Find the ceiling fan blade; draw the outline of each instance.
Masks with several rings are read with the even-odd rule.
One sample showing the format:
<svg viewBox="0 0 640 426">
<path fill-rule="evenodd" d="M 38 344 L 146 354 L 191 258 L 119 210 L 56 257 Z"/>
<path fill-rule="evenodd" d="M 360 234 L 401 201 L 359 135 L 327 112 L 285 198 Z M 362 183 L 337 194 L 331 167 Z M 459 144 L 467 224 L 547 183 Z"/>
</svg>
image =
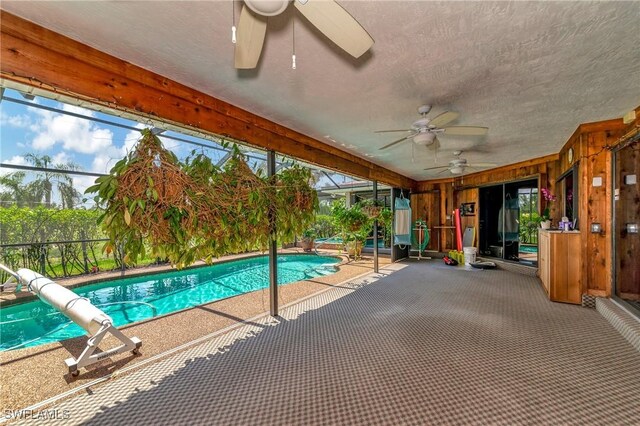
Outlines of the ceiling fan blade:
<svg viewBox="0 0 640 426">
<path fill-rule="evenodd" d="M 267 23 L 266 18 L 260 16 L 251 11 L 246 5 L 243 5 L 238 24 L 237 33 L 237 40 L 235 46 L 235 69 L 252 69 L 256 67 L 262 50 L 265 36 Z"/>
<path fill-rule="evenodd" d="M 294 1 L 294 5 L 302 14 L 307 19 L 321 32 L 339 47 L 355 58 L 359 58 L 363 54 L 374 44 L 374 41 L 364 28 L 344 8 L 334 1 L 318 0 L 308 0 L 303 4 L 299 1 Z"/>
<path fill-rule="evenodd" d="M 450 166 L 446 165 L 448 166 L 441 166 L 426 168 L 422 170 L 428 171 L 430 170 L 445 169 L 449 169 Z"/>
<path fill-rule="evenodd" d="M 449 123 L 450 123 L 458 118 L 460 114 L 456 112 L 447 111 L 440 114 L 431 120 L 428 124 L 438 127 L 442 127 Z"/>
<path fill-rule="evenodd" d="M 479 136 L 486 135 L 488 131 L 488 127 L 466 126 L 453 126 L 451 127 L 446 127 L 444 130 L 444 134 L 449 135 L 474 136 Z"/>
<path fill-rule="evenodd" d="M 469 167 L 480 168 L 488 168 L 497 167 L 498 165 L 494 163 L 474 163 L 468 165 Z"/>
<path fill-rule="evenodd" d="M 384 130 L 374 131 L 374 133 L 383 133 L 400 132 L 412 132 L 412 130 L 410 129 L 403 129 L 401 130 Z"/>
<path fill-rule="evenodd" d="M 436 174 L 436 175 L 440 175 L 450 171 L 450 169 L 448 166 L 446 169 L 441 171 Z"/>
<path fill-rule="evenodd" d="M 399 139 L 388 144 L 380 148 L 379 149 L 379 150 L 383 150 L 391 147 L 410 138 L 414 136 L 414 134 L 412 134 Z"/>
</svg>

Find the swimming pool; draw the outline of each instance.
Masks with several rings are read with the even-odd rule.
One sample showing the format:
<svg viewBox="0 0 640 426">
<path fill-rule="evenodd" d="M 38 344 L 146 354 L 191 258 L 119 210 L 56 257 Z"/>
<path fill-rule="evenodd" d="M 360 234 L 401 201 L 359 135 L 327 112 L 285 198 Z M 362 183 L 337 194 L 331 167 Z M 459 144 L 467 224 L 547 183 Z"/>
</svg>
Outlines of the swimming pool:
<svg viewBox="0 0 640 426">
<path fill-rule="evenodd" d="M 315 241 L 317 246 L 321 248 L 323 244 L 328 245 L 343 245 L 343 242 L 342 238 L 336 237 L 331 237 L 333 238 L 317 239 Z M 366 240 L 364 247 L 371 248 L 373 247 L 373 239 L 371 238 Z M 385 248 L 384 241 L 379 238 L 378 245 L 379 248 Z"/>
<path fill-rule="evenodd" d="M 538 252 L 538 248 L 537 246 L 525 245 L 520 245 L 519 250 L 519 252 L 524 253 L 536 253 Z"/>
<path fill-rule="evenodd" d="M 269 287 L 268 256 L 260 256 L 210 266 L 107 281 L 76 288 L 74 292 L 89 299 L 113 319 L 115 326 L 121 326 L 233 296 Z M 86 334 L 82 328 L 72 323 L 62 314 L 38 299 L 0 309 L 0 322 L 1 332 L 0 351 L 39 345 L 76 337 Z M 310 255 L 278 256 L 278 285 L 333 274 L 340 259 L 334 257 Z"/>
<path fill-rule="evenodd" d="M 337 237 L 333 237 L 331 238 L 317 239 L 315 240 L 316 244 L 321 244 L 319 243 L 328 244 L 343 244 L 343 242 L 342 238 Z"/>
</svg>

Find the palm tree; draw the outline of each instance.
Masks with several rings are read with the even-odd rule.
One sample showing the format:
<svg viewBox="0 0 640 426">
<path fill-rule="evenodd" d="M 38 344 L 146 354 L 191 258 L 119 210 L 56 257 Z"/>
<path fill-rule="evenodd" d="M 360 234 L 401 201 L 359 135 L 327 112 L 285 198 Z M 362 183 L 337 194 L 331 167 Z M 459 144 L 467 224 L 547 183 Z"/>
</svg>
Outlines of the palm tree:
<svg viewBox="0 0 640 426">
<path fill-rule="evenodd" d="M 1 207 L 8 207 L 12 205 L 19 207 L 28 207 L 33 208 L 40 205 L 42 198 L 41 186 L 37 185 L 33 182 L 25 184 L 23 182 L 26 176 L 26 172 L 15 172 L 0 176 L 0 188 L 9 189 L 4 191 L 0 191 L 0 199 Z"/>
<path fill-rule="evenodd" d="M 62 208 L 71 208 L 81 199 L 81 195 L 73 186 L 73 180 L 68 174 L 54 171 L 50 169 L 65 170 L 80 170 L 80 166 L 72 162 L 53 164 L 50 156 L 44 155 L 30 154 L 25 155 L 25 159 L 35 167 L 49 169 L 39 173 L 35 180 L 28 185 L 35 196 L 40 200 L 44 199 L 44 204 L 47 208 L 51 207 L 51 201 L 53 189 L 53 183 L 55 182 L 61 195 Z"/>
<path fill-rule="evenodd" d="M 26 189 L 22 182 L 24 179 L 26 174 L 23 172 L 15 172 L 5 175 L 0 175 L 0 187 L 6 188 L 9 190 L 0 192 L 0 202 L 2 203 L 2 207 L 7 207 L 10 205 L 15 203 L 19 207 L 23 207 L 26 200 Z"/>
</svg>

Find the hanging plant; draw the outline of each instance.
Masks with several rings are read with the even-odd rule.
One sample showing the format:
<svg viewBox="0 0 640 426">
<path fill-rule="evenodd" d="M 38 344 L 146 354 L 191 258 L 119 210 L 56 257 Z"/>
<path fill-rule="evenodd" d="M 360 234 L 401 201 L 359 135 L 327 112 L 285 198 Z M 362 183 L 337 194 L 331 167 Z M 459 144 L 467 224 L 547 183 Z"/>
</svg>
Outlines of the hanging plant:
<svg viewBox="0 0 640 426">
<path fill-rule="evenodd" d="M 139 256 L 145 257 L 145 239 L 155 249 L 153 255 L 161 257 L 173 257 L 180 252 L 181 245 L 188 240 L 190 230 L 197 226 L 194 222 L 197 205 L 192 197 L 198 190 L 192 179 L 181 168 L 178 160 L 173 153 L 164 149 L 159 139 L 146 128 L 135 149 L 113 167 L 108 176 L 98 178 L 95 185 L 87 189 L 87 193 L 97 192 L 97 201 L 104 206 L 104 212 L 98 220 L 111 240 L 104 246 L 107 253 L 115 251 L 115 245 L 122 246 L 130 262 L 135 263 Z"/>
<path fill-rule="evenodd" d="M 366 199 L 358 202 L 361 208 L 362 212 L 366 214 L 369 218 L 373 219 L 377 219 L 384 207 L 384 203 L 380 200 Z"/>
<path fill-rule="evenodd" d="M 300 235 L 314 223 L 319 202 L 316 192 L 311 185 L 313 178 L 311 171 L 298 165 L 294 165 L 280 172 L 271 183 L 275 190 L 273 198 L 274 202 L 270 203 L 271 213 L 276 217 L 276 235 L 272 238 L 282 241 L 293 241 L 296 235 Z"/>
<path fill-rule="evenodd" d="M 165 257 L 178 267 L 186 266 L 199 259 L 209 262 L 215 257 L 232 253 L 265 248 L 270 240 L 289 240 L 312 223 L 318 203 L 317 194 L 310 184 L 312 175 L 309 170 L 296 166 L 286 169 L 271 179 L 252 172 L 237 147 L 232 148 L 231 157 L 221 170 L 207 156 L 195 152 L 182 163 L 169 151 L 163 148 L 160 140 L 148 130 L 142 130 L 142 137 L 133 151 L 115 165 L 108 176 L 98 178 L 95 185 L 87 189 L 86 193 L 97 192 L 96 201 L 106 209 L 99 221 L 110 239 L 104 249 L 108 252 L 114 250 L 115 245 L 122 246 L 131 262 L 144 255 L 146 241 L 152 249 L 154 256 Z M 276 232 L 272 232 L 271 222 L 276 224 Z"/>
</svg>

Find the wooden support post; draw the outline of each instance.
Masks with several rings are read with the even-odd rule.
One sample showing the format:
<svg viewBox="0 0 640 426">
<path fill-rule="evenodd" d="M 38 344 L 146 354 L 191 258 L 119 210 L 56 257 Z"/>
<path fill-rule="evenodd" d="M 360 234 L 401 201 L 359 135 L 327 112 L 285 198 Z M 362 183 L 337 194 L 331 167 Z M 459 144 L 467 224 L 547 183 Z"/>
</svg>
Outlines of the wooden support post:
<svg viewBox="0 0 640 426">
<path fill-rule="evenodd" d="M 270 229 L 272 238 L 269 243 L 269 277 L 270 281 L 269 285 L 270 291 L 270 315 L 274 317 L 278 317 L 278 293 L 277 270 L 277 241 L 274 237 L 276 232 L 275 225 L 275 217 L 272 212 L 269 213 Z M 267 154 L 267 174 L 270 179 L 274 179 L 276 171 L 276 156 L 275 151 L 271 150 Z"/>
</svg>

